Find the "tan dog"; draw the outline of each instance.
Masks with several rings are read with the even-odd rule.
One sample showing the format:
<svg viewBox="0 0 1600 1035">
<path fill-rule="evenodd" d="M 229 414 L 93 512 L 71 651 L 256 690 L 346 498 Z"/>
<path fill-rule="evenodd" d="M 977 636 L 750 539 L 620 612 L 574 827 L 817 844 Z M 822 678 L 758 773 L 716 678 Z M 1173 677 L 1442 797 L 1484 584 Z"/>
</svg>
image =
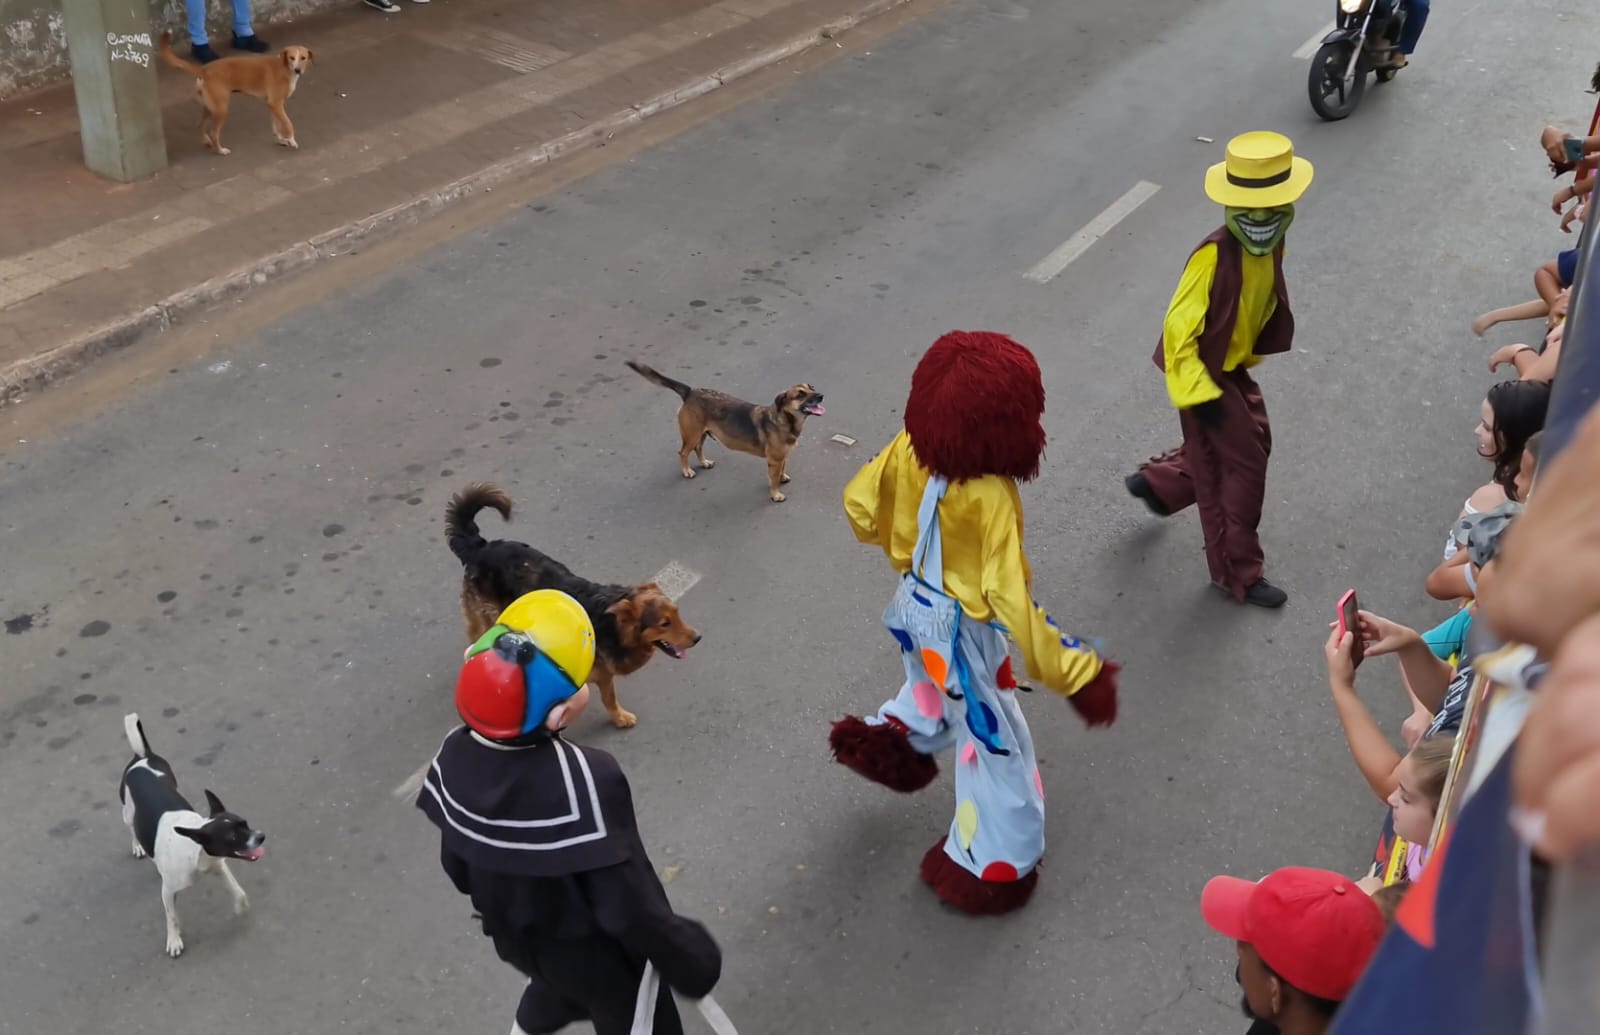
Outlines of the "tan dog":
<svg viewBox="0 0 1600 1035">
<path fill-rule="evenodd" d="M 298 150 L 293 125 L 283 105 L 293 94 L 303 73 L 314 61 L 313 51 L 303 46 L 288 46 L 277 55 L 241 55 L 222 58 L 204 65 L 178 56 L 170 47 L 171 32 L 163 32 L 160 42 L 160 56 L 164 62 L 195 76 L 197 97 L 203 109 L 200 124 L 203 143 L 223 157 L 232 152 L 221 144 L 221 131 L 227 119 L 232 93 L 242 93 L 262 99 L 271 114 L 277 143 Z"/>
<path fill-rule="evenodd" d="M 768 468 L 769 495 L 772 502 L 782 502 L 787 498 L 778 486 L 791 480 L 786 471 L 786 461 L 797 443 L 808 415 L 824 415 L 823 396 L 807 383 L 796 384 L 777 396 L 771 406 L 753 404 L 716 390 L 693 388 L 663 375 L 645 364 L 627 361 L 625 365 L 653 383 L 674 391 L 683 400 L 677 415 L 682 444 L 679 451 L 681 476 L 691 479 L 697 475 L 687 460 L 692 452 L 703 470 L 713 468 L 715 462 L 704 457 L 704 439 L 711 437 L 729 449 L 766 458 Z"/>
</svg>

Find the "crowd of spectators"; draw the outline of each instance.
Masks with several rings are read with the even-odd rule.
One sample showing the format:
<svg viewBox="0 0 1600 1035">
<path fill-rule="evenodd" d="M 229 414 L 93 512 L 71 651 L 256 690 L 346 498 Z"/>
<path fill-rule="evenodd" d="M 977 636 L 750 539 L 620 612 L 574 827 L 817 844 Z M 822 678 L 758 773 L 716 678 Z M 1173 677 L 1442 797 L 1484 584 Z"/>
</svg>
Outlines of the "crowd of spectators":
<svg viewBox="0 0 1600 1035">
<path fill-rule="evenodd" d="M 1410 887 L 1426 871 L 1477 672 L 1467 644 L 1474 622 L 1486 620 L 1496 636 L 1533 646 L 1550 663 L 1514 749 L 1516 808 L 1508 819 L 1522 836 L 1540 873 L 1600 842 L 1600 569 L 1600 406 L 1590 414 L 1567 449 L 1538 477 L 1579 252 L 1574 246 L 1534 270 L 1535 299 L 1482 314 L 1471 326 L 1480 338 L 1500 324 L 1541 322 L 1533 341 L 1503 345 L 1489 356 L 1489 373 L 1515 374 L 1488 387 L 1480 407 L 1473 443 L 1489 474 L 1441 524 L 1443 554 L 1418 565 L 1425 594 L 1449 606 L 1448 616 L 1408 624 L 1367 609 L 1358 611 L 1354 629 L 1332 621 L 1323 650 L 1333 708 L 1360 776 L 1388 811 L 1372 862 L 1359 874 L 1288 866 L 1256 882 L 1215 877 L 1202 894 L 1201 910 L 1213 930 L 1237 941 L 1238 971 L 1250 1035 L 1322 1035 L 1332 1027 L 1340 1005 L 1355 988 Z M 1600 160 L 1600 105 L 1586 137 L 1547 127 L 1540 142 L 1557 178 L 1572 177 L 1551 199 L 1560 232 L 1570 234 L 1586 217 Z M 1388 682 L 1409 698 L 1410 713 L 1391 740 L 1358 691 L 1358 673 L 1369 700 Z M 1600 66 L 1591 85 L 1600 93 Z"/>
</svg>

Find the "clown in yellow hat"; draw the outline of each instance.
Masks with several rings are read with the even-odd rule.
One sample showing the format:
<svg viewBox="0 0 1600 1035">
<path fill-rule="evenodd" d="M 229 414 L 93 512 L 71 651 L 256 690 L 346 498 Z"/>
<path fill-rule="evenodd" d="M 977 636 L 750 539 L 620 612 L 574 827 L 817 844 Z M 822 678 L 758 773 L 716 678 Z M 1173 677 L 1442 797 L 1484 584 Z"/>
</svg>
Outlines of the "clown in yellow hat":
<svg viewBox="0 0 1600 1035">
<path fill-rule="evenodd" d="M 1312 164 L 1295 154 L 1291 140 L 1276 132 L 1249 132 L 1229 140 L 1224 161 L 1208 169 L 1204 185 L 1209 198 L 1225 208 L 1224 224 L 1193 250 L 1167 312 L 1153 360 L 1164 372 L 1170 402 L 1178 411 L 1184 444 L 1146 463 L 1125 480 L 1126 489 L 1162 518 L 1194 505 L 1198 509 L 1212 582 L 1237 601 L 1271 609 L 1283 606 L 1288 594 L 1265 579 L 1265 562 L 1257 533 L 1271 444 L 1270 427 L 1260 390 L 1248 371 L 1264 356 L 1287 352 L 1292 346 L 1294 323 L 1282 270 L 1284 240 L 1298 201 L 1314 178 Z"/>
</svg>

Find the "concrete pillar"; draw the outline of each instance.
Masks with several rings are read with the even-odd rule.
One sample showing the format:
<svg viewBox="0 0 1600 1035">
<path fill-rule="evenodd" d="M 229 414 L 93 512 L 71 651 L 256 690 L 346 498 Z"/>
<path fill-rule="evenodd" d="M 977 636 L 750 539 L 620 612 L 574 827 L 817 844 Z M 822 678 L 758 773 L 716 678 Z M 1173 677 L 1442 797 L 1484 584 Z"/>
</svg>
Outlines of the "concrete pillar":
<svg viewBox="0 0 1600 1035">
<path fill-rule="evenodd" d="M 167 167 L 167 158 L 157 81 L 157 44 L 147 0 L 61 0 L 86 166 L 95 172 L 122 183 L 137 180 Z"/>
</svg>

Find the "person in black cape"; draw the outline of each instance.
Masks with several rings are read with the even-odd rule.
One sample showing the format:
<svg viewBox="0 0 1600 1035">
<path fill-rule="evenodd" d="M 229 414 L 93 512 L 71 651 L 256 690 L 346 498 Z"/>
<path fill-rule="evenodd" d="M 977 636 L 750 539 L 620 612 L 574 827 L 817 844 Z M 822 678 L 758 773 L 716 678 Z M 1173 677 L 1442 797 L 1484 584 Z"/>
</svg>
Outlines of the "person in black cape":
<svg viewBox="0 0 1600 1035">
<path fill-rule="evenodd" d="M 675 914 L 638 833 L 628 780 L 611 754 L 565 741 L 560 731 L 580 715 L 590 694 L 585 684 L 593 658 L 593 629 L 581 606 L 567 594 L 544 589 L 520 598 L 469 651 L 456 687 L 456 707 L 466 724 L 447 735 L 427 773 L 416 804 L 441 831 L 441 863 L 458 890 L 469 898 L 499 957 L 528 978 L 511 1035 L 544 1035 L 581 1021 L 592 1022 L 597 1035 L 629 1035 L 648 963 L 661 979 L 654 1011 L 654 1035 L 681 1035 L 683 1030 L 672 992 L 697 1000 L 709 994 L 721 975 L 721 952 L 704 925 Z"/>
</svg>

